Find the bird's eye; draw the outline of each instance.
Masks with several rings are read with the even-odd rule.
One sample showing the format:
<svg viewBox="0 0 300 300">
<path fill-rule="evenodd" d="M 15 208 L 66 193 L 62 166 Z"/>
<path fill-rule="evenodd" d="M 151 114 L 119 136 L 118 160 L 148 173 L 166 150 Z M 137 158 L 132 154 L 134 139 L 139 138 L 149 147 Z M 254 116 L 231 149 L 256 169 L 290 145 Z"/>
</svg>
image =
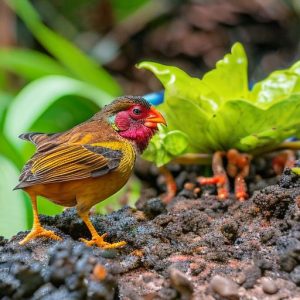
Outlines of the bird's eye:
<svg viewBox="0 0 300 300">
<path fill-rule="evenodd" d="M 141 110 L 137 108 L 135 108 L 134 107 L 133 112 L 135 115 L 140 115 L 141 114 Z"/>
</svg>

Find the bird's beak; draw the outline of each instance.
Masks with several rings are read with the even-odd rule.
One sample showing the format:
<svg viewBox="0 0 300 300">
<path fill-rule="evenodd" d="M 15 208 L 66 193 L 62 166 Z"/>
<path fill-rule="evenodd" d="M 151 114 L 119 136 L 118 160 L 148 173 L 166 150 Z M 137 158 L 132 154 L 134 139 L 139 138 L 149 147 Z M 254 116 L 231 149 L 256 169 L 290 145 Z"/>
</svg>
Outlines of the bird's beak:
<svg viewBox="0 0 300 300">
<path fill-rule="evenodd" d="M 164 118 L 161 113 L 156 110 L 153 106 L 151 106 L 150 111 L 148 116 L 145 120 L 144 126 L 151 128 L 157 128 L 158 123 L 159 124 L 162 124 L 167 125 L 167 124 Z"/>
</svg>

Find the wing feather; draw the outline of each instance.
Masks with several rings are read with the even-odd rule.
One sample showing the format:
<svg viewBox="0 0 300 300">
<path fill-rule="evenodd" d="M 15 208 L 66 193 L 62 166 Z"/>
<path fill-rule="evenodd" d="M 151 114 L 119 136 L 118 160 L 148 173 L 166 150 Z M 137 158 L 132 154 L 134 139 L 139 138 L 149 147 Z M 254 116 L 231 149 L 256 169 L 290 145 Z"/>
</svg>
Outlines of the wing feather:
<svg viewBox="0 0 300 300">
<path fill-rule="evenodd" d="M 107 147 L 88 145 L 62 144 L 46 152 L 36 153 L 30 161 L 24 167 L 20 177 L 20 184 L 15 188 L 21 188 L 32 185 L 43 183 L 63 182 L 68 181 L 101 176 L 115 169 L 119 166 L 122 156 L 122 152 L 119 150 L 114 150 Z"/>
</svg>

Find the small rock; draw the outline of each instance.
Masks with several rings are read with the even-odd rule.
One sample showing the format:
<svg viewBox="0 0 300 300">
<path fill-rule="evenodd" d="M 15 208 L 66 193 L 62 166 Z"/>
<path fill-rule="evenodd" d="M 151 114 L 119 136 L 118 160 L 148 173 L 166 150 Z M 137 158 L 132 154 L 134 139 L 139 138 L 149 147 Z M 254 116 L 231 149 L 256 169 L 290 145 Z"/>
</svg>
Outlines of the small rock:
<svg viewBox="0 0 300 300">
<path fill-rule="evenodd" d="M 244 272 L 246 279 L 244 283 L 243 282 L 243 287 L 247 289 L 253 288 L 253 287 L 256 283 L 256 282 L 262 275 L 261 269 L 258 266 L 254 265 L 255 266 L 250 266 L 250 267 L 244 270 Z"/>
<path fill-rule="evenodd" d="M 146 203 L 143 209 L 145 214 L 149 217 L 152 218 L 156 217 L 156 216 L 166 212 L 165 204 L 162 202 L 160 198 L 152 198 L 154 199 L 149 199 Z"/>
<path fill-rule="evenodd" d="M 238 289 L 239 289 L 238 285 L 233 281 L 231 279 L 216 275 L 211 279 L 210 284 L 210 288 L 216 293 L 226 299 L 232 300 L 236 300 L 240 298 Z"/>
<path fill-rule="evenodd" d="M 181 299 L 191 299 L 191 297 L 193 293 L 193 286 L 191 282 L 184 273 L 174 268 L 171 268 L 170 270 L 170 274 L 171 286 L 175 288 L 180 294 L 181 295 Z"/>
<path fill-rule="evenodd" d="M 292 257 L 287 254 L 280 257 L 280 261 L 279 262 L 282 269 L 287 272 L 290 272 L 294 269 L 297 264 L 297 263 L 296 259 Z"/>
<path fill-rule="evenodd" d="M 292 280 L 296 285 L 300 286 L 300 266 L 297 266 L 290 274 L 290 276 Z"/>
<path fill-rule="evenodd" d="M 240 285 L 242 285 L 246 280 L 246 275 L 243 273 L 239 273 L 236 279 L 236 282 Z"/>
<path fill-rule="evenodd" d="M 195 187 L 195 184 L 190 182 L 188 182 L 184 184 L 184 189 L 192 191 Z"/>
<path fill-rule="evenodd" d="M 264 276 L 261 280 L 262 288 L 265 293 L 269 294 L 273 294 L 277 293 L 279 289 L 278 288 L 276 284 L 273 279 L 265 277 Z"/>
<path fill-rule="evenodd" d="M 237 223 L 233 220 L 226 220 L 222 225 L 220 229 L 222 233 L 229 241 L 234 242 L 236 239 L 238 235 L 238 227 L 239 227 Z"/>
</svg>

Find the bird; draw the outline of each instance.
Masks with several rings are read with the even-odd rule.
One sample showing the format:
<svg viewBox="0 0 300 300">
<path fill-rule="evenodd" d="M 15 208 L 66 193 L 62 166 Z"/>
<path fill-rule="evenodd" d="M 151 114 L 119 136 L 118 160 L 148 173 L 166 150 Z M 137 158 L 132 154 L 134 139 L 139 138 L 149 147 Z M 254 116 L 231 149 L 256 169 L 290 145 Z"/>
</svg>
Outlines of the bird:
<svg viewBox="0 0 300 300">
<path fill-rule="evenodd" d="M 37 205 L 37 196 L 42 196 L 59 205 L 66 207 L 76 207 L 77 212 L 91 233 L 91 240 L 81 239 L 88 246 L 97 246 L 104 249 L 118 248 L 123 246 L 127 243 L 123 241 L 112 243 L 105 242 L 106 233 L 99 235 L 89 217 L 89 210 L 96 204 L 114 194 L 124 186 L 132 173 L 136 157 L 144 151 L 153 135 L 158 131 L 158 124 L 167 125 L 163 115 L 141 96 L 123 96 L 117 98 L 88 120 L 65 132 L 48 134 L 36 132 L 26 133 L 19 136 L 23 140 L 29 141 L 36 146 L 36 151 L 22 169 L 18 184 L 14 189 L 22 189 L 30 196 L 33 212 L 33 225 L 29 234 L 19 243 L 23 245 L 32 240 L 40 237 L 44 237 L 56 240 L 61 240 L 60 236 L 42 226 L 39 219 Z"/>
</svg>

